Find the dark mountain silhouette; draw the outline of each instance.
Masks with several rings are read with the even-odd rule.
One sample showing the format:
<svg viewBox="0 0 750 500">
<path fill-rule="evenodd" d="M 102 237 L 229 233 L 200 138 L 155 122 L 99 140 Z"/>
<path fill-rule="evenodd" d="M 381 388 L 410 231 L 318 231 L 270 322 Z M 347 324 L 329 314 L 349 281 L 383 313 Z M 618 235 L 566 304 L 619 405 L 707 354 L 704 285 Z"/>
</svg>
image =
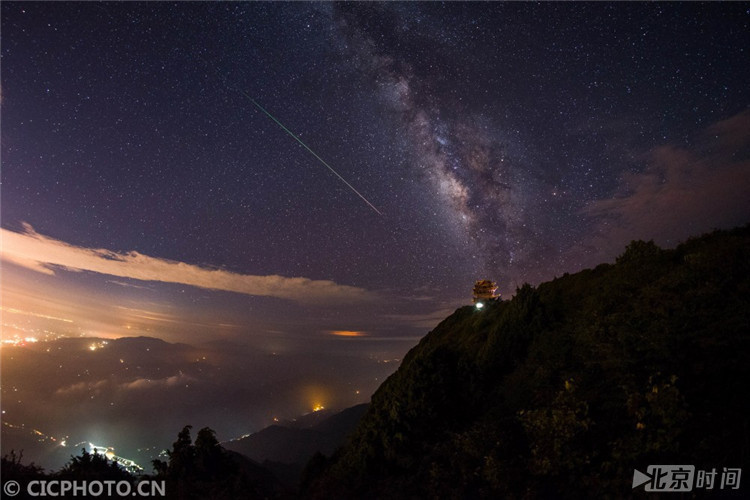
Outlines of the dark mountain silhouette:
<svg viewBox="0 0 750 500">
<path fill-rule="evenodd" d="M 329 412 L 327 418 L 319 418 L 323 411 L 311 413 L 295 421 L 271 426 L 244 438 L 223 443 L 222 446 L 228 450 L 237 452 L 263 465 L 274 472 L 281 481 L 289 485 L 295 485 L 298 481 L 305 464 L 317 453 L 330 456 L 335 449 L 343 444 L 367 409 L 368 404 L 361 404 L 336 413 Z"/>
<path fill-rule="evenodd" d="M 278 424 L 284 427 L 301 429 L 304 428 L 311 428 L 322 422 L 340 411 L 329 409 L 323 409 L 316 411 L 312 411 L 290 420 L 283 420 Z"/>
<path fill-rule="evenodd" d="M 591 498 L 630 496 L 633 469 L 655 464 L 693 464 L 702 469 L 748 466 L 750 435 L 747 431 L 750 329 L 750 226 L 730 231 L 720 231 L 688 241 L 672 250 L 662 250 L 652 242 L 634 241 L 616 261 L 532 287 L 524 284 L 510 301 L 490 303 L 484 310 L 464 306 L 437 326 L 406 357 L 398 370 L 381 385 L 348 443 L 329 459 L 318 456 L 308 464 L 303 488 L 307 496 L 317 498 Z"/>
</svg>

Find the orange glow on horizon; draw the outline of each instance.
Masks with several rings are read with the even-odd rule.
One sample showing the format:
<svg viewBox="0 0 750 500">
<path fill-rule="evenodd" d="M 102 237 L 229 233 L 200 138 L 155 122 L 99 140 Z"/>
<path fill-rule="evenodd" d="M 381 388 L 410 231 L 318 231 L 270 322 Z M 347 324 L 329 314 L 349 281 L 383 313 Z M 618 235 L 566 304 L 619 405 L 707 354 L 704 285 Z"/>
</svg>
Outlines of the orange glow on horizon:
<svg viewBox="0 0 750 500">
<path fill-rule="evenodd" d="M 330 333 L 335 336 L 348 337 L 360 337 L 367 336 L 366 332 L 361 331 L 339 330 L 334 330 L 330 332 Z"/>
</svg>

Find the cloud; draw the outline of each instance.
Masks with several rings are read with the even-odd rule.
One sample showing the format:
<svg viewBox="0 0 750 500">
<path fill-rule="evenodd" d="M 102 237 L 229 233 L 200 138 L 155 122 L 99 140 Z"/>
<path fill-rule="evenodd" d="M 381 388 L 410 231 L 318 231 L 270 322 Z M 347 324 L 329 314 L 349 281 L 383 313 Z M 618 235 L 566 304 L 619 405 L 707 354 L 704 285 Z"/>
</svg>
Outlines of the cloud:
<svg viewBox="0 0 750 500">
<path fill-rule="evenodd" d="M 71 271 L 87 271 L 124 278 L 140 280 L 182 284 L 206 289 L 221 290 L 256 296 L 267 296 L 304 302 L 359 301 L 371 298 L 370 292 L 358 287 L 343 285 L 327 280 L 313 280 L 302 277 L 286 277 L 275 275 L 260 276 L 241 274 L 221 269 L 213 269 L 177 261 L 152 257 L 136 252 L 120 253 L 104 249 L 95 249 L 76 246 L 38 234 L 30 225 L 24 224 L 22 233 L 0 228 L 2 240 L 2 259 L 44 274 L 55 275 L 55 266 Z"/>
<path fill-rule="evenodd" d="M 0 311 L 13 314 L 17 314 L 30 316 L 38 318 L 47 319 L 58 321 L 66 323 L 73 323 L 73 320 L 39 313 L 35 312 L 27 311 L 9 307 L 0 307 Z"/>
<path fill-rule="evenodd" d="M 700 134 L 693 146 L 686 148 L 668 144 L 653 149 L 646 156 L 646 167 L 641 173 L 624 175 L 614 197 L 591 202 L 584 210 L 584 214 L 595 220 L 594 234 L 584 245 L 590 253 L 611 258 L 614 252 L 620 252 L 628 242 L 634 239 L 653 240 L 660 245 L 671 246 L 689 237 L 717 228 L 727 228 L 747 223 L 750 217 L 750 113 L 746 111 L 709 127 Z"/>
<path fill-rule="evenodd" d="M 67 396 L 81 393 L 85 393 L 88 395 L 99 395 L 110 383 L 108 380 L 104 379 L 94 382 L 80 382 L 63 387 L 58 388 L 54 393 L 58 396 Z"/>
<path fill-rule="evenodd" d="M 184 320 L 182 316 L 160 312 L 122 306 L 117 305 L 117 309 L 125 312 L 127 319 L 134 321 L 143 320 L 157 322 L 175 323 L 180 324 L 184 322 Z"/>
<path fill-rule="evenodd" d="M 114 280 L 107 280 L 108 283 L 111 283 L 122 287 L 131 288 L 142 289 L 147 290 L 151 290 L 151 288 L 144 286 L 137 285 L 120 281 Z"/>
<path fill-rule="evenodd" d="M 167 388 L 188 383 L 195 380 L 181 372 L 180 373 L 169 377 L 158 379 L 139 378 L 127 383 L 119 384 L 119 388 L 126 390 L 139 390 L 159 388 Z"/>
<path fill-rule="evenodd" d="M 126 391 L 156 389 L 159 388 L 168 388 L 186 384 L 196 380 L 180 371 L 179 373 L 171 376 L 157 379 L 142 378 L 138 378 L 128 382 L 118 383 L 105 379 L 94 382 L 80 382 L 58 388 L 54 393 L 58 396 L 67 396 L 84 394 L 98 396 L 106 389 L 110 389 L 115 388 Z"/>
</svg>

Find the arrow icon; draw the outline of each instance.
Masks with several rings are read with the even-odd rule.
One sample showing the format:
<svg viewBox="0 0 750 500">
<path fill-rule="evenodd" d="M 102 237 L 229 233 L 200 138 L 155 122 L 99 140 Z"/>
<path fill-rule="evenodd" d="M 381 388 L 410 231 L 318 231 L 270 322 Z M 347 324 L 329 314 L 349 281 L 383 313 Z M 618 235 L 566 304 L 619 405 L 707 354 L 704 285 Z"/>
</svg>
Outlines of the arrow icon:
<svg viewBox="0 0 750 500">
<path fill-rule="evenodd" d="M 634 472 L 632 486 L 633 489 L 643 484 L 652 480 L 652 476 L 645 474 L 641 472 L 634 468 Z"/>
</svg>

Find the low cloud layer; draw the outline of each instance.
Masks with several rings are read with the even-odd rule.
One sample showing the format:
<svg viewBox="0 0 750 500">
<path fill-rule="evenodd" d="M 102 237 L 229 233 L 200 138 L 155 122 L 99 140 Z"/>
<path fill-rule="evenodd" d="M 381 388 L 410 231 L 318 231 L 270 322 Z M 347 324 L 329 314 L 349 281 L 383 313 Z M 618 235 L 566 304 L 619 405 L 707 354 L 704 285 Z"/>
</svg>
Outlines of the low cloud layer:
<svg viewBox="0 0 750 500">
<path fill-rule="evenodd" d="M 249 295 L 274 297 L 302 302 L 330 302 L 367 300 L 371 294 L 364 289 L 340 284 L 327 280 L 313 280 L 302 277 L 285 277 L 276 275 L 260 276 L 241 274 L 221 269 L 212 269 L 182 262 L 152 257 L 135 252 L 120 253 L 104 249 L 95 249 L 76 246 L 36 233 L 30 225 L 24 224 L 23 233 L 0 228 L 2 240 L 2 259 L 41 273 L 54 275 L 56 266 L 72 271 L 88 271 L 123 278 L 181 284 L 208 289 L 228 291 Z"/>
</svg>

